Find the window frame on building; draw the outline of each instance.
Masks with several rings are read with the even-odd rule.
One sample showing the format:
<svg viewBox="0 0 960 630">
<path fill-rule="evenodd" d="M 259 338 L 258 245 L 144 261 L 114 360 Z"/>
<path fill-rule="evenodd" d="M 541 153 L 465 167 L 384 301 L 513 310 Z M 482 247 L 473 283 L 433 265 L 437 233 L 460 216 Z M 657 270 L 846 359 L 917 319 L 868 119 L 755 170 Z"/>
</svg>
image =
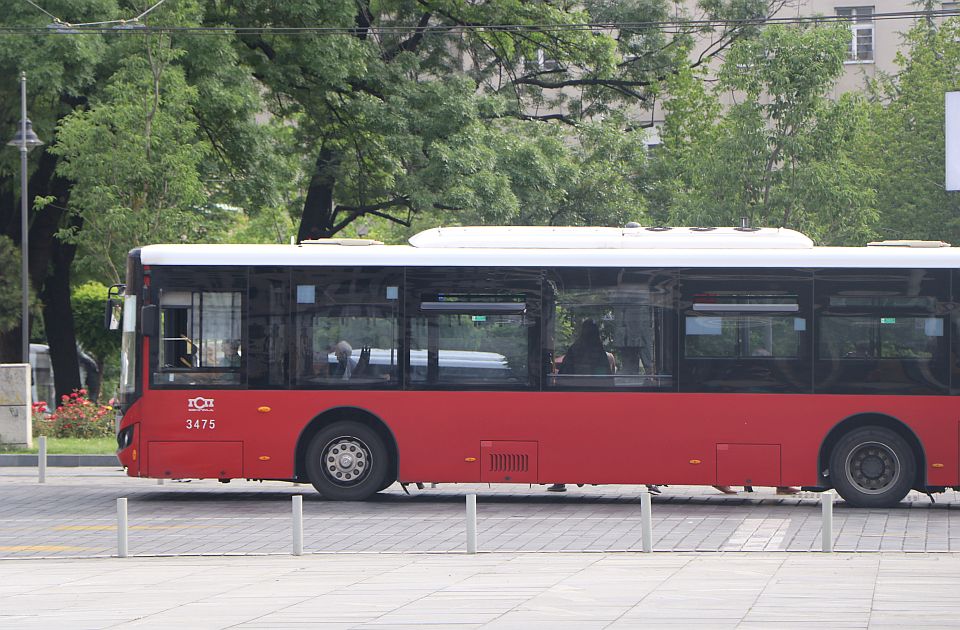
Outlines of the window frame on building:
<svg viewBox="0 0 960 630">
<path fill-rule="evenodd" d="M 856 6 L 836 7 L 835 12 L 838 17 L 850 19 L 849 25 L 851 32 L 851 36 L 845 64 L 875 64 L 876 52 L 876 37 L 874 20 L 875 6 L 869 5 L 867 6 Z M 863 51 L 870 56 L 861 58 L 861 33 L 869 33 L 869 50 Z"/>
</svg>

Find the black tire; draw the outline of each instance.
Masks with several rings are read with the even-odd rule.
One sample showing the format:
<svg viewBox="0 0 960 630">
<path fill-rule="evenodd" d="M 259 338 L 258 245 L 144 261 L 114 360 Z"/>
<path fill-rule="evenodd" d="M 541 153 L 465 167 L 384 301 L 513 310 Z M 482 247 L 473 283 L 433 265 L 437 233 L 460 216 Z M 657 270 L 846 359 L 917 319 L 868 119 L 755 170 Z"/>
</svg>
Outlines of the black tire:
<svg viewBox="0 0 960 630">
<path fill-rule="evenodd" d="M 378 490 L 378 492 L 384 490 L 394 484 L 397 480 L 394 474 L 386 475 L 384 479 L 380 485 L 381 486 Z"/>
<path fill-rule="evenodd" d="M 842 498 L 848 503 L 857 507 L 877 508 L 894 506 L 904 498 L 914 484 L 916 473 L 916 459 L 913 451 L 904 439 L 892 430 L 883 427 L 869 426 L 854 430 L 842 437 L 836 444 L 831 453 L 829 470 L 832 483 Z"/>
<path fill-rule="evenodd" d="M 388 452 L 381 437 L 370 427 L 356 422 L 340 421 L 322 429 L 311 441 L 306 454 L 306 471 L 311 482 L 318 492 L 327 499 L 343 501 L 360 501 L 368 498 L 380 490 L 390 467 Z"/>
</svg>

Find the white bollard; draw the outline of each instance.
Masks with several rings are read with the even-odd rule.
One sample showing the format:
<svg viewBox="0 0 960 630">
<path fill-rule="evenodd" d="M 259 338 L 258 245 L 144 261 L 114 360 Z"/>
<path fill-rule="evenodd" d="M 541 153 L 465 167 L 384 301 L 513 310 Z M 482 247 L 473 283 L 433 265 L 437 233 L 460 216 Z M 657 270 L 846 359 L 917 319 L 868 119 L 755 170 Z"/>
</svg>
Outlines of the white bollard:
<svg viewBox="0 0 960 630">
<path fill-rule="evenodd" d="M 477 515 L 476 494 L 469 494 L 466 498 L 466 522 L 467 544 L 467 554 L 477 554 Z"/>
<path fill-rule="evenodd" d="M 826 491 L 821 494 L 822 518 L 822 552 L 828 553 L 833 552 L 833 512 L 834 492 L 832 491 Z"/>
<path fill-rule="evenodd" d="M 293 534 L 292 555 L 299 556 L 303 555 L 303 524 L 302 495 L 296 495 L 292 497 L 292 524 Z"/>
<path fill-rule="evenodd" d="M 46 436 L 39 436 L 38 467 L 38 483 L 45 483 L 46 478 L 47 458 L 47 445 Z"/>
<path fill-rule="evenodd" d="M 117 532 L 118 558 L 124 558 L 128 557 L 128 525 L 127 502 L 127 498 L 117 498 Z"/>
<path fill-rule="evenodd" d="M 651 553 L 653 549 L 652 540 L 652 507 L 651 494 L 647 489 L 643 489 L 640 494 L 641 502 L 641 519 L 642 551 L 645 553 Z"/>
</svg>

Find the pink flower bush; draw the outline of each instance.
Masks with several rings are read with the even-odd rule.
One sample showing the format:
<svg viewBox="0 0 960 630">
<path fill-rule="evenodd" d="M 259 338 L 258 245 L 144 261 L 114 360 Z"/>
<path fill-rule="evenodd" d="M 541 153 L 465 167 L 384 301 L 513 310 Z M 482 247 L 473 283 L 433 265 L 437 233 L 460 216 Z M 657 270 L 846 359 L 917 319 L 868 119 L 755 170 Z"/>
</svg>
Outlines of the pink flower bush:
<svg viewBox="0 0 960 630">
<path fill-rule="evenodd" d="M 45 435 L 51 437 L 90 438 L 108 437 L 114 434 L 114 420 L 111 407 L 93 403 L 87 397 L 87 390 L 79 389 L 68 395 L 61 396 L 61 406 L 50 414 L 46 402 L 40 401 L 33 405 L 33 431 L 35 435 Z"/>
</svg>

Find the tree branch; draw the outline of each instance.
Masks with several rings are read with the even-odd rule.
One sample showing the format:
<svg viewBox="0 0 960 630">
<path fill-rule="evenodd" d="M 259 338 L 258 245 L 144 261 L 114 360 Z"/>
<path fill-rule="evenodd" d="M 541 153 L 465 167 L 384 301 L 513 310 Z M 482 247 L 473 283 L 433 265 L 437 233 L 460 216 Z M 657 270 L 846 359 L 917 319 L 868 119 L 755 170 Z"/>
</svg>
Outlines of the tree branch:
<svg viewBox="0 0 960 630">
<path fill-rule="evenodd" d="M 411 52 L 415 51 L 423 40 L 426 33 L 425 29 L 429 22 L 431 16 L 431 12 L 424 12 L 421 16 L 416 27 L 415 33 L 410 37 L 402 42 L 395 48 L 383 54 L 383 60 L 388 62 L 391 61 L 402 52 Z"/>
<path fill-rule="evenodd" d="M 337 206 L 336 211 L 341 211 L 350 212 L 348 216 L 333 226 L 329 233 L 335 234 L 360 217 L 366 215 L 373 215 L 406 227 L 410 227 L 410 221 L 396 217 L 381 211 L 390 208 L 403 206 L 407 208 L 409 218 L 409 212 L 412 208 L 408 198 L 401 196 L 387 201 L 372 205 L 366 206 Z"/>
<path fill-rule="evenodd" d="M 535 115 L 519 113 L 518 117 L 520 120 L 537 121 L 549 121 L 554 120 L 563 123 L 572 127 L 576 127 L 578 123 L 576 120 L 564 114 L 557 114 Z"/>
</svg>

